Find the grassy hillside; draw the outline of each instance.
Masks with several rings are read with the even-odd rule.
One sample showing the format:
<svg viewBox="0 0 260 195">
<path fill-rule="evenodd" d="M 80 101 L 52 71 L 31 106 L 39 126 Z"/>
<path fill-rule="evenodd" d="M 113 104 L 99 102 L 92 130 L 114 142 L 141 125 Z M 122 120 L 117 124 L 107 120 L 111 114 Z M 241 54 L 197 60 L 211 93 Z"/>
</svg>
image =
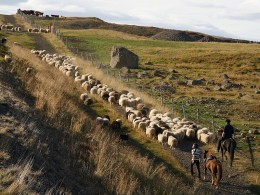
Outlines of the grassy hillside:
<svg viewBox="0 0 260 195">
<path fill-rule="evenodd" d="M 238 44 L 216 43 L 187 43 L 179 42 L 159 41 L 151 40 L 126 34 L 105 30 L 92 29 L 88 30 L 62 30 L 63 35 L 68 39 L 71 47 L 76 47 L 81 51 L 94 54 L 98 57 L 98 61 L 109 65 L 110 57 L 110 51 L 113 45 L 120 45 L 125 47 L 137 54 L 140 58 L 140 68 L 132 71 L 134 73 L 144 71 L 150 75 L 148 78 L 137 79 L 137 83 L 141 82 L 151 87 L 157 85 L 162 81 L 169 83 L 176 89 L 176 93 L 168 95 L 173 98 L 181 97 L 194 98 L 198 99 L 202 97 L 209 98 L 224 99 L 231 100 L 228 111 L 218 116 L 220 118 L 229 117 L 234 120 L 235 125 L 239 125 L 239 129 L 248 128 L 254 128 L 259 126 L 258 115 L 259 117 L 259 97 L 250 86 L 254 85 L 259 86 L 260 82 L 259 76 L 260 59 L 259 61 L 260 47 L 256 44 Z M 233 89 L 221 91 L 214 91 L 212 85 L 204 86 L 194 86 L 194 87 L 178 85 L 178 81 L 185 81 L 192 79 L 204 78 L 206 81 L 213 80 L 217 83 L 223 84 L 224 79 L 222 74 L 227 74 L 232 82 L 243 85 L 242 90 L 237 90 Z M 250 95 L 250 99 L 237 99 L 239 91 Z M 209 111 L 217 117 L 216 109 L 226 109 L 220 105 L 216 105 Z M 152 76 L 154 70 L 159 70 L 162 76 Z M 151 61 L 153 65 L 144 65 L 146 61 Z M 170 69 L 176 70 L 176 73 L 169 73 Z M 169 76 L 173 75 L 175 79 L 170 80 Z M 241 108 L 241 104 L 247 105 Z M 241 112 L 245 112 L 245 115 L 241 115 Z"/>
</svg>

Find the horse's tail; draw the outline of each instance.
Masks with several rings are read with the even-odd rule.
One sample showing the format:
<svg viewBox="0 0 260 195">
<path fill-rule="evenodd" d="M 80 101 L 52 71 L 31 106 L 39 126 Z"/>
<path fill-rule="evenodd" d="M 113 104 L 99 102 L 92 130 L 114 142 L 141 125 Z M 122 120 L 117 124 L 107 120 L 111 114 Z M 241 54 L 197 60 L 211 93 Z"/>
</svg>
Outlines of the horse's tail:
<svg viewBox="0 0 260 195">
<path fill-rule="evenodd" d="M 216 182 L 218 185 L 222 177 L 222 165 L 220 161 L 217 161 L 217 178 Z"/>
</svg>

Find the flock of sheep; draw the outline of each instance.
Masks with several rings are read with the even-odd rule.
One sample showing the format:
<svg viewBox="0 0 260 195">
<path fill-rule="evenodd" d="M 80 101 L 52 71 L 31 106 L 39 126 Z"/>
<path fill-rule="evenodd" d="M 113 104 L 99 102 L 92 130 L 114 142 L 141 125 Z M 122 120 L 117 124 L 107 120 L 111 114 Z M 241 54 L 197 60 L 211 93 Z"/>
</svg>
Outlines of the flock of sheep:
<svg viewBox="0 0 260 195">
<path fill-rule="evenodd" d="M 30 28 L 29 27 L 28 32 L 33 33 L 49 33 L 50 31 L 50 29 L 46 28 L 48 29 L 38 28 Z"/>
<path fill-rule="evenodd" d="M 21 32 L 21 27 L 17 27 L 13 25 L 7 24 L 9 25 L 4 24 L 0 24 L 0 30 L 14 31 Z"/>
<path fill-rule="evenodd" d="M 16 32 L 20 32 L 22 31 L 21 27 L 19 27 L 9 24 L 0 24 L 0 30 L 4 30 Z M 47 29 L 41 28 L 30 28 L 29 27 L 28 32 L 33 33 L 49 33 L 50 31 L 50 29 L 46 28 Z"/>
<path fill-rule="evenodd" d="M 65 75 L 74 79 L 74 82 L 79 84 L 87 91 L 81 95 L 80 98 L 86 106 L 93 102 L 88 94 L 99 95 L 103 100 L 107 101 L 112 105 L 118 105 L 124 108 L 126 117 L 133 125 L 136 129 L 145 133 L 148 137 L 159 140 L 157 141 L 163 145 L 168 144 L 172 148 L 177 147 L 178 143 L 185 138 L 192 139 L 196 139 L 204 143 L 209 143 L 216 137 L 207 128 L 203 128 L 199 125 L 185 119 L 182 119 L 178 117 L 173 118 L 170 112 L 162 113 L 155 109 L 150 109 L 143 103 L 141 97 L 135 97 L 134 93 L 123 90 L 119 92 L 105 84 L 103 84 L 98 80 L 94 78 L 91 74 L 80 74 L 80 67 L 73 64 L 73 58 L 66 56 L 56 54 L 50 55 L 44 50 L 31 50 L 31 52 L 40 57 L 44 61 L 60 70 Z M 95 121 L 104 128 L 110 125 L 110 119 L 108 116 L 103 118 L 99 117 Z M 121 127 L 121 120 L 119 119 L 113 122 L 117 127 Z"/>
</svg>

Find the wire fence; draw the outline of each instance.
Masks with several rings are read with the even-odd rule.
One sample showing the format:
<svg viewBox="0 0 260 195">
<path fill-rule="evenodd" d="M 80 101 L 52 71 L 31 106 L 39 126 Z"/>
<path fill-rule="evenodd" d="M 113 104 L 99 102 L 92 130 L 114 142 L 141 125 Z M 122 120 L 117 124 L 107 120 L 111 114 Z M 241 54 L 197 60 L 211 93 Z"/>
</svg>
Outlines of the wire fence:
<svg viewBox="0 0 260 195">
<path fill-rule="evenodd" d="M 220 125 L 224 120 L 215 116 L 217 115 L 213 112 L 202 112 L 206 110 L 201 107 L 196 107 L 190 106 L 190 100 L 187 100 L 187 98 L 182 98 L 176 99 L 172 98 L 172 93 L 174 95 L 175 89 L 170 86 L 164 85 L 163 82 L 153 87 L 145 85 L 142 81 L 142 79 L 137 77 L 137 75 L 132 73 L 122 73 L 120 70 L 111 68 L 110 65 L 105 64 L 101 63 L 97 55 L 84 50 L 84 48 L 75 47 L 75 43 L 69 39 L 69 37 L 64 36 L 61 30 L 55 27 L 55 22 L 52 22 L 53 26 L 50 32 L 54 34 L 57 38 L 57 39 L 61 40 L 74 55 L 86 61 L 91 62 L 91 64 L 97 68 L 102 70 L 105 74 L 109 75 L 131 87 L 137 89 L 142 92 L 148 94 L 161 103 L 161 105 L 168 108 L 173 113 L 178 116 L 194 122 L 200 125 L 207 127 L 211 132 L 215 133 L 219 130 L 224 129 Z M 249 149 L 248 153 L 239 152 L 247 158 L 250 158 L 252 163 L 253 168 L 256 164 L 260 170 L 260 161 L 253 156 L 254 147 L 251 146 L 255 139 L 250 138 L 246 138 L 246 141 L 240 139 L 239 142 L 247 143 Z M 42 28 L 42 26 L 37 23 L 37 17 L 29 17 L 23 14 L 21 15 L 25 21 L 35 28 Z"/>
</svg>

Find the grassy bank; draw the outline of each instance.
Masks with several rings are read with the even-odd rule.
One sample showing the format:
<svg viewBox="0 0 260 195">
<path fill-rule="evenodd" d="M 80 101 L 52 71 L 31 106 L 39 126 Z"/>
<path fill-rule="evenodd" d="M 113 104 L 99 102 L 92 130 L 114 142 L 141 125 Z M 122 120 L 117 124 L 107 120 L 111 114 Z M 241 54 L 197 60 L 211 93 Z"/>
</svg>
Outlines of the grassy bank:
<svg viewBox="0 0 260 195">
<path fill-rule="evenodd" d="M 74 137 L 74 143 L 70 145 L 71 155 L 77 157 L 85 163 L 86 168 L 83 169 L 86 179 L 95 179 L 101 183 L 108 192 L 120 194 L 145 193 L 166 194 L 174 192 L 181 187 L 186 191 L 179 191 L 180 194 L 192 193 L 191 182 L 181 171 L 168 165 L 166 166 L 160 158 L 153 158 L 146 156 L 147 152 L 139 152 L 140 148 L 119 142 L 117 134 L 114 132 L 98 129 L 92 119 L 98 114 L 96 109 L 103 105 L 96 100 L 92 107 L 84 107 L 78 98 L 82 90 L 77 88 L 72 81 L 62 75 L 57 71 L 52 71 L 52 67 L 49 67 L 26 50 L 11 46 L 11 52 L 21 59 L 25 59 L 26 61 L 19 61 L 19 66 L 15 65 L 14 70 L 21 81 L 23 81 L 25 89 L 35 97 L 35 108 L 41 113 L 46 116 L 53 126 L 58 129 L 62 129 L 70 137 Z M 35 69 L 33 75 L 28 76 L 25 70 L 27 66 L 31 66 Z M 108 109 L 102 113 L 112 111 Z M 26 63 L 28 59 L 32 63 Z"/>
</svg>

